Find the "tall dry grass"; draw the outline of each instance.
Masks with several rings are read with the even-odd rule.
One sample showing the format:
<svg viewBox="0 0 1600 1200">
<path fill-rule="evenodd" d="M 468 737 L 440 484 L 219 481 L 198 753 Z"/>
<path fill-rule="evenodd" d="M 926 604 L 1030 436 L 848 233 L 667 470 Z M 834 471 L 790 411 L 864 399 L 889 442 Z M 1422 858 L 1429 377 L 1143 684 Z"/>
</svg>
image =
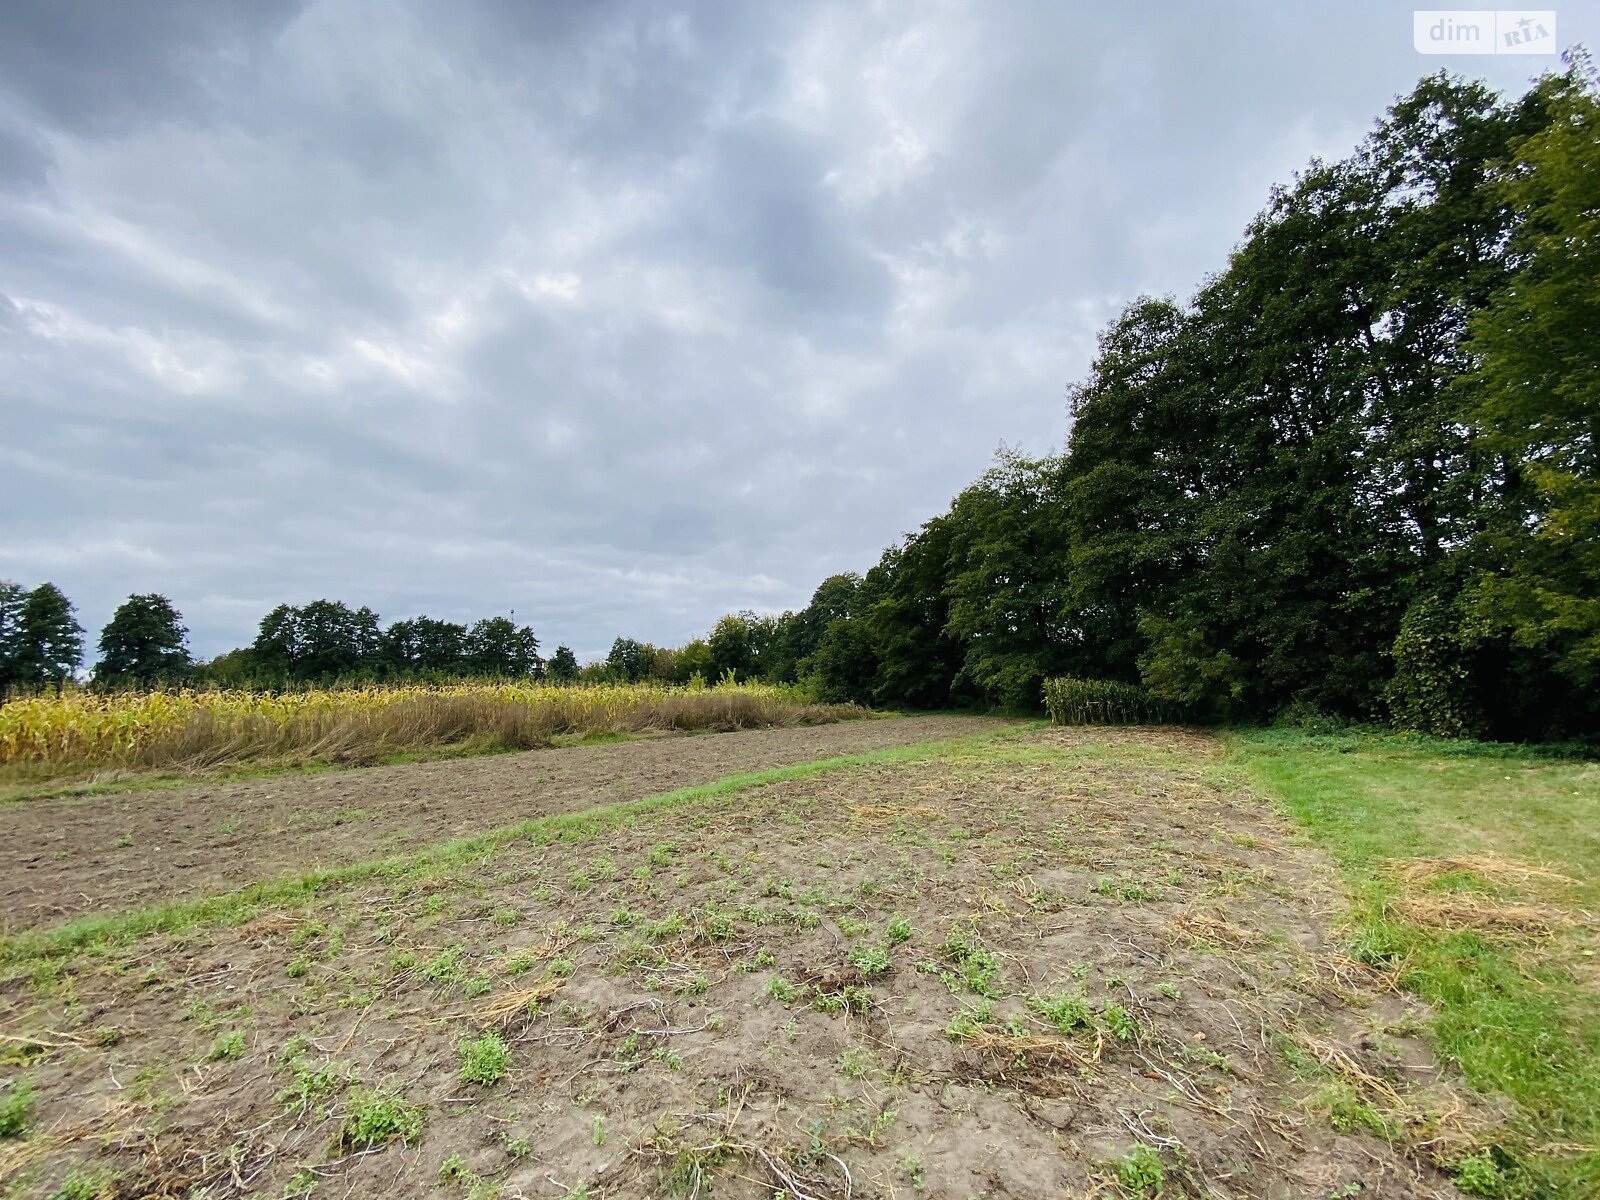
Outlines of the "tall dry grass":
<svg viewBox="0 0 1600 1200">
<path fill-rule="evenodd" d="M 364 688 L 274 695 L 239 692 L 161 692 L 112 695 L 77 692 L 12 701 L 0 707 L 0 779 L 26 781 L 108 771 L 197 771 L 228 766 L 289 766 L 322 763 L 357 765 L 404 754 L 457 748 L 477 752 L 539 748 L 566 737 L 663 731 L 713 731 L 827 723 L 864 715 L 857 706 L 815 704 L 794 689 L 751 684 L 689 690 L 650 686 L 560 687 L 512 684 L 467 684 L 451 687 Z"/>
</svg>

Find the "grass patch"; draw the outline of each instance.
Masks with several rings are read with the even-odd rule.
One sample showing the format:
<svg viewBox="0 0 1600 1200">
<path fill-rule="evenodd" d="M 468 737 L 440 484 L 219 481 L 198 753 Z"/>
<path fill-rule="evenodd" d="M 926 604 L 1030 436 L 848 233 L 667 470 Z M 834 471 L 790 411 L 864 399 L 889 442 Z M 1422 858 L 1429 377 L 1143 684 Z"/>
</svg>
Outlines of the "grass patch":
<svg viewBox="0 0 1600 1200">
<path fill-rule="evenodd" d="M 1600 994 L 1590 913 L 1600 906 L 1600 769 L 1569 747 L 1500 746 L 1357 732 L 1321 736 L 1271 730 L 1236 736 L 1230 748 L 1340 864 L 1351 890 L 1347 946 L 1352 957 L 1392 970 L 1399 982 L 1435 1007 L 1430 1031 L 1440 1057 L 1458 1064 L 1471 1085 L 1513 1100 L 1516 1114 L 1495 1141 L 1456 1163 L 1457 1182 L 1472 1194 L 1511 1197 L 1600 1195 Z"/>
</svg>

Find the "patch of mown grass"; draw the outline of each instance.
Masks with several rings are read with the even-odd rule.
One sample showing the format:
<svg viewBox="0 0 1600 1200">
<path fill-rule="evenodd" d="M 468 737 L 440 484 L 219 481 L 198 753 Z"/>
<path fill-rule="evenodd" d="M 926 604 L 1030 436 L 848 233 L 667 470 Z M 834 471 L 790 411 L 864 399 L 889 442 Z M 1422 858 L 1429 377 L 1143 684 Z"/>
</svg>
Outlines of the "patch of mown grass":
<svg viewBox="0 0 1600 1200">
<path fill-rule="evenodd" d="M 981 753 L 985 746 L 1037 728 L 1036 724 L 1010 726 L 964 737 L 901 746 L 732 775 L 713 782 L 631 801 L 602 805 L 572 813 L 536 818 L 409 853 L 343 866 L 288 875 L 225 894 L 186 900 L 116 915 L 84 917 L 56 927 L 0 937 L 0 969 L 71 955 L 79 951 L 123 945 L 155 933 L 176 933 L 190 928 L 244 923 L 265 909 L 293 906 L 334 890 L 371 880 L 419 878 L 443 866 L 468 864 L 500 845 L 523 838 L 541 845 L 577 841 L 630 826 L 653 813 L 717 801 L 760 786 L 865 766 L 916 762 Z M 1008 757 L 1019 752 L 1038 757 L 1033 747 L 999 747 L 992 750 Z"/>
<path fill-rule="evenodd" d="M 1493 1142 L 1455 1163 L 1458 1184 L 1471 1194 L 1506 1197 L 1585 1197 L 1600 1195 L 1600 999 L 1592 983 L 1593 939 L 1586 914 L 1600 906 L 1600 771 L 1574 747 L 1503 746 L 1364 732 L 1312 735 L 1272 729 L 1236 736 L 1231 749 L 1338 862 L 1351 888 L 1348 948 L 1353 957 L 1392 970 L 1398 981 L 1433 1005 L 1430 1033 L 1441 1058 L 1457 1063 L 1472 1086 L 1511 1098 L 1517 1112 Z M 1488 929 L 1425 926 L 1402 916 L 1399 904 L 1408 887 L 1395 868 L 1395 859 L 1475 857 L 1555 870 L 1571 878 L 1566 884 L 1531 876 L 1522 884 L 1542 906 L 1571 915 L 1573 929 L 1548 938 L 1520 939 Z M 1441 888 L 1472 889 L 1470 868 L 1440 874 Z"/>
</svg>

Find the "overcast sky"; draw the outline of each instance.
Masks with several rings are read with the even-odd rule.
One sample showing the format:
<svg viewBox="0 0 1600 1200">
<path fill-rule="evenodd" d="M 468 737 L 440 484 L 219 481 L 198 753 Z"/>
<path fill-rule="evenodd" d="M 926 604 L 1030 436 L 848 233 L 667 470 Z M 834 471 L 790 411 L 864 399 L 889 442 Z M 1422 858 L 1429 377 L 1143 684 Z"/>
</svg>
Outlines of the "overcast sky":
<svg viewBox="0 0 1600 1200">
<path fill-rule="evenodd" d="M 538 3 L 221 2 L 69 4 L 8 0 L 0 14 L 0 577 L 63 587 L 93 640 L 121 597 L 156 590 L 175 600 L 203 657 L 249 641 L 270 606 L 327 597 L 373 606 L 386 620 L 422 613 L 465 621 L 514 609 L 545 643 L 600 657 L 617 634 L 676 645 L 730 610 L 799 608 L 826 574 L 865 567 L 983 470 L 1001 441 L 1041 454 L 1065 439 L 1064 386 L 1086 370 L 1097 329 L 1140 292 L 1188 294 L 1225 256 L 1269 189 L 1315 155 L 1344 155 L 1395 96 L 1441 65 L 1517 90 L 1555 59 L 1417 56 L 1408 4 L 1176 4 Z M 1595 8 L 1559 10 L 1559 42 L 1595 41 Z"/>
</svg>

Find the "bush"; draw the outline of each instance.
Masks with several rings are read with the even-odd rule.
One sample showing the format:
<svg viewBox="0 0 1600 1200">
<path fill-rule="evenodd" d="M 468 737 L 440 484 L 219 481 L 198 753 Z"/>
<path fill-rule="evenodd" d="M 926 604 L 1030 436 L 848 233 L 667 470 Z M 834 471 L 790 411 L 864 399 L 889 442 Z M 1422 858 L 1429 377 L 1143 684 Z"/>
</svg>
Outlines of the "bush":
<svg viewBox="0 0 1600 1200">
<path fill-rule="evenodd" d="M 1396 670 L 1385 694 L 1394 722 L 1398 728 L 1450 738 L 1467 738 L 1481 732 L 1481 723 L 1471 696 L 1471 675 L 1468 665 L 1468 648 L 1453 608 L 1436 597 L 1423 597 L 1409 606 L 1392 650 Z"/>
<path fill-rule="evenodd" d="M 1158 723 L 1173 718 L 1172 707 L 1154 699 L 1143 688 L 1108 680 L 1089 680 L 1064 677 L 1044 680 L 1044 699 L 1054 725 L 1102 725 Z"/>
</svg>

